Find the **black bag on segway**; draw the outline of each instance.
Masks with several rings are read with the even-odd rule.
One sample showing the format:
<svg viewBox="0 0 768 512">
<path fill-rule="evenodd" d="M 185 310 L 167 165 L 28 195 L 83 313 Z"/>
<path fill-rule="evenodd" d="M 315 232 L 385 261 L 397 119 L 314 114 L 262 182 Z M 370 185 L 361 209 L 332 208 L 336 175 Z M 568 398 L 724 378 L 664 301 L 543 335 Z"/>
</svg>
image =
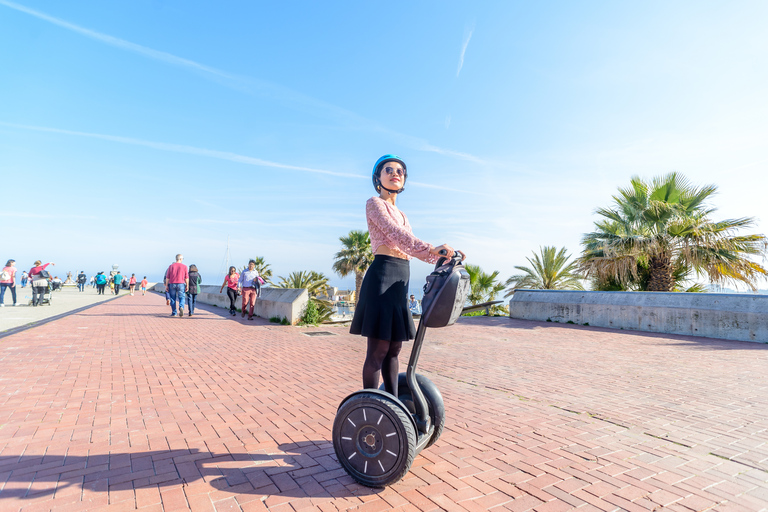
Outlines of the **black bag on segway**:
<svg viewBox="0 0 768 512">
<path fill-rule="evenodd" d="M 442 257 L 438 262 L 435 269 L 427 278 L 427 282 L 424 287 L 424 294 L 422 300 L 422 322 L 425 322 L 426 327 L 435 328 L 445 327 L 454 324 L 461 314 L 470 288 L 470 277 L 460 259 L 460 255 L 448 260 Z"/>
</svg>

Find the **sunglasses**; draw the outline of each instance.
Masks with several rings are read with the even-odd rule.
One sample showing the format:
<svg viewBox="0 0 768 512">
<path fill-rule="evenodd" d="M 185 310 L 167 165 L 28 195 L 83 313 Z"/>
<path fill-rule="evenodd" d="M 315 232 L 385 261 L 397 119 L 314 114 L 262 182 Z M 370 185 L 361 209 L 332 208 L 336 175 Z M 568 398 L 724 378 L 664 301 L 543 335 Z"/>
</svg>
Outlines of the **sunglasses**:
<svg viewBox="0 0 768 512">
<path fill-rule="evenodd" d="M 401 168 L 384 167 L 384 171 L 388 174 L 386 175 L 393 176 L 391 175 L 396 174 L 399 176 L 403 176 L 405 175 L 405 171 Z"/>
</svg>

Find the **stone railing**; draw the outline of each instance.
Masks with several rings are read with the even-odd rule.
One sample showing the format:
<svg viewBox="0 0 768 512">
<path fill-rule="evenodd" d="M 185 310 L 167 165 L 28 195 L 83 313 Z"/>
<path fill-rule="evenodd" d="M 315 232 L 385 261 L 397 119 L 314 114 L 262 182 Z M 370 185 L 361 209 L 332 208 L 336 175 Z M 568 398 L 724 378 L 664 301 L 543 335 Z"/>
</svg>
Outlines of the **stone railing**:
<svg viewBox="0 0 768 512">
<path fill-rule="evenodd" d="M 306 289 L 278 288 L 262 288 L 261 297 L 256 300 L 254 311 L 254 315 L 267 319 L 274 317 L 285 318 L 293 325 L 297 323 L 307 304 L 309 297 Z M 229 300 L 225 288 L 222 293 L 219 293 L 220 286 L 208 285 L 200 285 L 201 291 L 197 296 L 197 302 L 212 305 L 227 309 L 229 308 Z M 165 287 L 161 282 L 154 286 L 154 292 L 165 293 Z M 242 304 L 242 296 L 237 299 L 238 309 Z"/>
<path fill-rule="evenodd" d="M 651 292 L 595 292 L 548 290 L 517 290 L 509 304 L 511 318 L 576 324 L 663 333 L 689 335 L 743 341 L 768 342 L 768 296 L 747 294 L 673 293 Z"/>
</svg>

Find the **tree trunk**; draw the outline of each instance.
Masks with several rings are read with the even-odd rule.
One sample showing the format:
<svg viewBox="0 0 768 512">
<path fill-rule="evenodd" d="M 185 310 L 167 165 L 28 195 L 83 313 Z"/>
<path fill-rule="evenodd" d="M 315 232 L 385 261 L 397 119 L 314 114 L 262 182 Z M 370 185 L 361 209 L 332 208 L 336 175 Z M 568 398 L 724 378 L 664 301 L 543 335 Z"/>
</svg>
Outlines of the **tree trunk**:
<svg viewBox="0 0 768 512">
<path fill-rule="evenodd" d="M 668 292 L 672 291 L 674 283 L 673 278 L 673 269 L 670 256 L 666 254 L 661 254 L 650 259 L 650 278 L 648 284 L 648 291 L 655 291 Z"/>
<path fill-rule="evenodd" d="M 356 305 L 359 300 L 360 291 L 363 279 L 364 273 L 356 269 L 355 274 L 355 286 L 356 284 L 354 301 Z"/>
</svg>

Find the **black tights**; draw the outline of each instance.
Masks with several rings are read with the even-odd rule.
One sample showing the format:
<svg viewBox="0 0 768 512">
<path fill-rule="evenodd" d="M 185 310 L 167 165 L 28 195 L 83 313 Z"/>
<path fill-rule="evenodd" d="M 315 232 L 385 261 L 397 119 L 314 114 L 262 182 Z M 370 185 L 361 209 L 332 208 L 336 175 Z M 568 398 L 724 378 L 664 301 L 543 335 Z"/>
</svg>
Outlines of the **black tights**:
<svg viewBox="0 0 768 512">
<path fill-rule="evenodd" d="M 236 310 L 237 290 L 228 287 L 227 290 L 227 294 L 230 301 L 230 312 L 235 312 Z"/>
<path fill-rule="evenodd" d="M 363 369 L 363 388 L 378 388 L 380 375 L 384 383 L 385 390 L 394 396 L 398 396 L 398 385 L 399 365 L 398 356 L 402 347 L 402 342 L 391 342 L 372 338 L 368 338 L 368 344 L 367 353 Z"/>
</svg>

